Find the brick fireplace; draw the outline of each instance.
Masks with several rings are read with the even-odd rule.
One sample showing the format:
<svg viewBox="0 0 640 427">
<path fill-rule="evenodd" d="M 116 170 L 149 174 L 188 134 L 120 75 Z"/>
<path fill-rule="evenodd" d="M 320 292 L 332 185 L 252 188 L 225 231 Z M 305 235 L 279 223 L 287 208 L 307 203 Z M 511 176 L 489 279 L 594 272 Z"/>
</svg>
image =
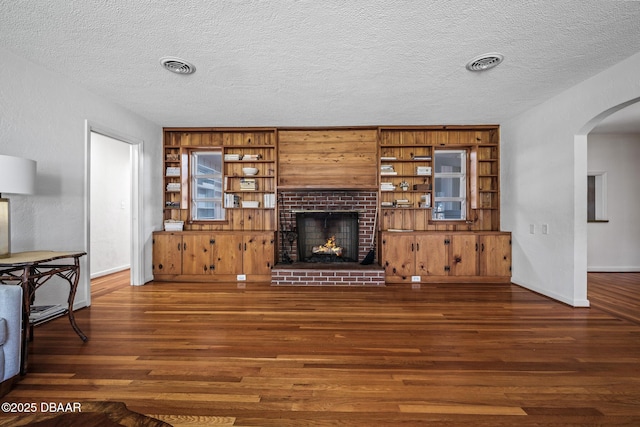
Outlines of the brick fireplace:
<svg viewBox="0 0 640 427">
<path fill-rule="evenodd" d="M 367 254 L 371 248 L 377 202 L 377 191 L 325 190 L 292 190 L 278 192 L 278 205 L 280 216 L 281 241 L 278 247 L 278 263 L 272 271 L 272 285 L 302 285 L 313 286 L 336 285 L 346 286 L 359 285 L 384 285 L 384 272 L 379 265 L 363 266 L 359 264 Z M 296 213 L 305 212 L 333 212 L 357 212 L 357 234 L 358 248 L 355 262 L 329 263 L 304 262 L 299 256 L 298 239 L 298 226 Z"/>
<path fill-rule="evenodd" d="M 358 212 L 359 230 L 358 236 L 359 244 L 359 249 L 356 260 L 361 261 L 367 254 L 371 246 L 371 239 L 373 231 L 376 206 L 377 202 L 377 193 L 373 191 L 281 191 L 278 195 L 278 206 L 280 214 L 280 222 L 281 230 L 296 233 L 296 211 L 349 211 Z M 285 250 L 294 262 L 299 261 L 297 256 L 298 250 L 295 238 L 290 237 L 285 240 Z M 279 253 L 278 261 L 283 263 L 282 247 L 278 247 Z"/>
</svg>

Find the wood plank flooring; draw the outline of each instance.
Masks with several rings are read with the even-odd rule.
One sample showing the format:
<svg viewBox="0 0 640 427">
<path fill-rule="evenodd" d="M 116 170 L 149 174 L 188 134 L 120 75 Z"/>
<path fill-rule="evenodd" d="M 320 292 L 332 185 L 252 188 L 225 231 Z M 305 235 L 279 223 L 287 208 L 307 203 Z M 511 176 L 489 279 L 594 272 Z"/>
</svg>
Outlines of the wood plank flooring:
<svg viewBox="0 0 640 427">
<path fill-rule="evenodd" d="M 596 307 L 617 316 L 640 324 L 640 273 L 588 273 L 588 295 L 592 307 Z"/>
<path fill-rule="evenodd" d="M 127 287 L 128 273 L 94 282 L 92 307 L 78 311 L 75 318 L 90 340 L 83 344 L 63 317 L 36 328 L 31 350 L 28 373 L 2 401 L 17 402 L 61 402 L 105 400 L 124 401 L 131 410 L 157 417 L 176 426 L 212 425 L 229 426 L 459 426 L 640 426 L 640 322 L 599 306 L 575 309 L 510 284 L 428 284 L 417 290 L 403 284 L 378 288 L 298 288 L 248 284 L 244 290 L 233 284 L 152 283 L 141 287 Z M 640 294 L 637 281 L 631 295 Z"/>
</svg>

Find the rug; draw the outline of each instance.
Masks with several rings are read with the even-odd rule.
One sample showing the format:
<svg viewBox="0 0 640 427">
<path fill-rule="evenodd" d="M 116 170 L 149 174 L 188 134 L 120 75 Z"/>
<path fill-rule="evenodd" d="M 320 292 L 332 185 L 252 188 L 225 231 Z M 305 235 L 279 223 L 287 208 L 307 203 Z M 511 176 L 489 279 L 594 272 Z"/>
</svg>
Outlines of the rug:
<svg viewBox="0 0 640 427">
<path fill-rule="evenodd" d="M 172 427 L 168 423 L 129 410 L 123 402 L 83 402 L 79 404 L 82 410 L 63 413 L 51 413 L 43 412 L 5 417 L 0 417 L 0 426 L 6 426 L 17 427 L 24 426 L 47 427 L 129 427 Z"/>
</svg>

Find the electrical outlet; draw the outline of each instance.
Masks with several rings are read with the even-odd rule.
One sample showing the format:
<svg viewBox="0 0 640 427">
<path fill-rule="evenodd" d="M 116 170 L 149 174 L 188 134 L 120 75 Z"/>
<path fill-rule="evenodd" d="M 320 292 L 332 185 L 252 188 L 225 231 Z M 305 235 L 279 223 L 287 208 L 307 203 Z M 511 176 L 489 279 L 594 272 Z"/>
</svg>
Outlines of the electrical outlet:
<svg viewBox="0 0 640 427">
<path fill-rule="evenodd" d="M 244 274 L 238 274 L 237 277 L 237 281 L 246 281 L 246 275 Z"/>
<path fill-rule="evenodd" d="M 542 234 L 548 234 L 548 224 L 542 224 L 541 228 L 542 230 Z"/>
<path fill-rule="evenodd" d="M 420 282 L 421 278 L 420 276 L 411 276 L 411 282 Z"/>
<path fill-rule="evenodd" d="M 529 226 L 529 230 L 530 234 L 535 234 L 535 224 L 530 224 Z"/>
</svg>

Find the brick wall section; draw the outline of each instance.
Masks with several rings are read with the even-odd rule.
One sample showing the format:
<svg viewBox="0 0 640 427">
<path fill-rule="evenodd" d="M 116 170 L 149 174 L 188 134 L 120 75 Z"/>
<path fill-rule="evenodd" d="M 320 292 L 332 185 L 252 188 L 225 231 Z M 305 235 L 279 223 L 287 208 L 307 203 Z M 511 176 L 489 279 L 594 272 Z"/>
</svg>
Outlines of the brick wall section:
<svg viewBox="0 0 640 427">
<path fill-rule="evenodd" d="M 334 271 L 323 269 L 288 269 L 285 267 L 277 267 L 272 270 L 272 279 L 271 284 L 274 286 L 385 286 L 384 275 L 384 270 L 380 268 L 368 270 L 344 270 Z"/>
<path fill-rule="evenodd" d="M 377 204 L 377 191 L 321 191 L 317 190 L 307 191 L 301 190 L 299 191 L 279 191 L 278 196 L 278 204 L 280 215 L 280 230 L 295 231 L 296 224 L 294 210 L 347 210 L 359 212 L 359 247 L 358 260 L 363 260 L 371 247 L 371 241 L 374 224 L 375 212 Z M 291 247 L 288 241 L 285 241 L 285 247 L 292 259 L 297 262 L 297 248 L 295 240 Z M 282 261 L 281 253 L 278 259 Z M 277 249 L 280 253 L 281 246 Z"/>
</svg>

